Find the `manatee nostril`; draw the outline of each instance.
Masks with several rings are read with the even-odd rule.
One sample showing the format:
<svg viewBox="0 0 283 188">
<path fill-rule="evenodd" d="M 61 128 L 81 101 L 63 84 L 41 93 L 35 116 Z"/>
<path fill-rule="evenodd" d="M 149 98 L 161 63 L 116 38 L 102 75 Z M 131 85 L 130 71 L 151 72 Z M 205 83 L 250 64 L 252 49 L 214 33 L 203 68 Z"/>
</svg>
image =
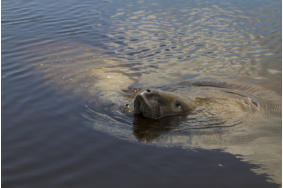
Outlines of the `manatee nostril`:
<svg viewBox="0 0 283 188">
<path fill-rule="evenodd" d="M 146 89 L 147 92 L 151 92 L 151 90 L 150 89 Z"/>
</svg>

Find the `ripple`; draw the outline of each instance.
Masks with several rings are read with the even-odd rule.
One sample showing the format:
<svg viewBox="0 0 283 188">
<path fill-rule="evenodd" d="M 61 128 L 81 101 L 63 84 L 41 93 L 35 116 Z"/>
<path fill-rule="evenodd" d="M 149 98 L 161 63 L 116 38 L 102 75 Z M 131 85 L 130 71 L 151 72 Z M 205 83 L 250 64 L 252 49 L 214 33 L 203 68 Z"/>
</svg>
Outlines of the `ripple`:
<svg viewBox="0 0 283 188">
<path fill-rule="evenodd" d="M 96 166 L 91 166 L 92 157 L 99 153 L 103 156 L 112 156 L 111 149 L 122 147 L 115 138 L 152 145 L 162 146 L 166 148 L 180 146 L 186 150 L 194 148 L 220 149 L 236 155 L 242 154 L 243 160 L 261 165 L 256 173 L 267 173 L 277 182 L 281 182 L 279 175 L 281 171 L 278 167 L 281 160 L 280 150 L 281 130 L 281 74 L 282 44 L 281 2 L 277 1 L 266 2 L 262 1 L 251 2 L 241 1 L 218 2 L 210 1 L 163 1 L 153 3 L 145 1 L 132 2 L 122 1 L 59 1 L 51 0 L 47 3 L 42 1 L 12 1 L 3 1 L 2 18 L 3 33 L 2 40 L 2 92 L 4 157 L 4 181 L 11 185 L 28 185 L 32 182 L 40 184 L 41 179 L 50 180 L 50 185 L 57 185 L 83 178 L 93 172 L 100 173 L 127 157 L 122 152 L 116 160 L 106 161 L 101 157 Z M 122 97 L 130 88 L 146 88 L 148 87 L 162 89 L 193 97 L 213 94 L 226 95 L 219 102 L 227 104 L 199 109 L 187 122 L 177 118 L 161 128 L 164 122 L 154 123 L 146 120 L 124 115 L 119 112 L 118 105 L 129 102 L 128 98 Z M 201 85 L 197 86 L 176 85 L 187 80 L 217 80 L 226 81 L 231 84 L 224 87 Z M 135 158 L 144 151 L 134 151 L 131 157 Z M 233 82 L 240 83 L 241 87 L 234 87 Z M 227 103 L 226 97 L 236 99 Z M 212 111 L 222 112 L 215 115 Z M 112 135 L 108 137 L 101 132 Z"/>
</svg>

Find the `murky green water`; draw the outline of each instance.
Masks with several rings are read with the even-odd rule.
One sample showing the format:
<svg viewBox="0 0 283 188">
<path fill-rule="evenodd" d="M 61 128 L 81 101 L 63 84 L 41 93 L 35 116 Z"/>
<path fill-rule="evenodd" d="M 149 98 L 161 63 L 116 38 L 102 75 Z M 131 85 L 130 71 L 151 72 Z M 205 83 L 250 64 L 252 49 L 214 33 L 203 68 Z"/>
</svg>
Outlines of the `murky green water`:
<svg viewBox="0 0 283 188">
<path fill-rule="evenodd" d="M 12 1 L 2 1 L 2 182 L 4 187 L 120 187 L 158 187 L 171 186 L 186 187 L 190 186 L 199 187 L 280 187 L 282 171 L 281 151 L 281 94 L 282 54 L 281 1 L 175 1 L 60 1 Z M 120 107 L 130 102 L 132 88 L 149 88 L 166 90 L 189 98 L 203 97 L 217 99 L 210 107 L 201 108 L 186 119 L 174 118 L 158 121 L 153 121 L 124 114 L 120 111 Z"/>
</svg>

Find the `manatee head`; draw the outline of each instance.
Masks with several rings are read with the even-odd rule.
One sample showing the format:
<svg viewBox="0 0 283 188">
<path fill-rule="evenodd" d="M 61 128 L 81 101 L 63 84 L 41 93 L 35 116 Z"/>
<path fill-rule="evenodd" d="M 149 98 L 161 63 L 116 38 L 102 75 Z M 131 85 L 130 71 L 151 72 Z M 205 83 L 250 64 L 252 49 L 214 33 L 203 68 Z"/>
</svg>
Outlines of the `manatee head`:
<svg viewBox="0 0 283 188">
<path fill-rule="evenodd" d="M 164 117 L 180 115 L 186 115 L 190 112 L 196 107 L 194 103 L 194 102 L 189 99 L 184 98 L 168 92 L 166 92 L 155 90 L 146 89 L 146 90 L 142 92 L 137 95 L 136 96 L 134 100 L 134 113 L 136 114 L 140 114 L 145 117 L 148 118 L 155 119 L 159 119 Z"/>
</svg>

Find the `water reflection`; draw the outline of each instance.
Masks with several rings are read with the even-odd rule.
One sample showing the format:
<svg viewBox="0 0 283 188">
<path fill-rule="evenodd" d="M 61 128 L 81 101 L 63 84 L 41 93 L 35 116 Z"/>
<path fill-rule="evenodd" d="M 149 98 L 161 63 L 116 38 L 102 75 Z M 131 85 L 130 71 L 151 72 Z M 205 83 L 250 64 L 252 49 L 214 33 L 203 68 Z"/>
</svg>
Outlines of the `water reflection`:
<svg viewBox="0 0 283 188">
<path fill-rule="evenodd" d="M 180 146 L 186 149 L 196 148 L 211 149 L 221 149 L 235 155 L 240 155 L 243 160 L 259 165 L 260 169 L 253 169 L 259 173 L 267 173 L 276 182 L 281 183 L 281 116 L 278 112 L 281 108 L 281 42 L 281 2 L 277 1 L 264 2 L 260 0 L 255 2 L 233 1 L 226 2 L 204 1 L 168 1 L 152 2 L 148 1 L 130 2 L 124 1 L 120 2 L 108 1 L 95 2 L 91 1 L 78 2 L 73 1 L 67 5 L 53 0 L 49 3 L 30 1 L 26 3 L 15 1 L 3 1 L 3 51 L 2 80 L 9 92 L 4 94 L 5 98 L 4 105 L 11 109 L 11 122 L 16 116 L 19 122 L 29 124 L 39 107 L 44 115 L 45 106 L 41 101 L 55 105 L 53 109 L 64 109 L 63 112 L 54 111 L 60 115 L 59 121 L 65 122 L 63 117 L 81 113 L 95 129 L 132 142 L 138 140 L 161 146 Z M 270 101 L 278 106 L 267 107 L 268 115 L 261 113 L 253 116 L 249 112 L 241 110 L 235 101 L 225 107 L 235 112 L 237 119 L 249 120 L 251 116 L 252 121 L 246 121 L 238 126 L 233 126 L 226 129 L 202 129 L 198 130 L 186 129 L 185 119 L 177 118 L 155 121 L 129 116 L 119 113 L 117 106 L 130 101 L 123 96 L 123 91 L 132 87 L 141 88 L 166 86 L 171 89 L 193 97 L 203 95 L 218 95 L 217 90 L 205 89 L 199 92 L 191 92 L 190 87 L 183 85 L 183 90 L 176 89 L 176 83 L 189 80 L 205 80 L 203 79 L 233 82 L 237 84 L 248 83 L 255 87 L 240 88 L 240 94 L 256 99 L 256 103 Z M 76 106 L 69 103 L 56 106 L 53 98 L 48 100 L 49 94 L 45 88 L 52 88 L 54 93 L 61 93 L 60 97 L 76 96 L 77 102 L 87 107 L 80 112 L 72 111 Z M 48 116 L 48 120 L 57 125 L 56 120 Z M 22 96 L 20 91 L 29 91 L 26 96 Z M 38 104 L 30 108 L 26 108 L 27 104 Z M 226 110 L 226 117 L 231 117 L 230 111 Z M 11 152 L 13 156 L 18 156 L 17 152 Z M 47 120 L 39 117 L 38 122 Z M 251 105 L 255 110 L 257 105 Z M 20 127 L 26 131 L 25 126 Z"/>
<path fill-rule="evenodd" d="M 143 142 L 166 146 L 172 146 L 170 145 L 180 146 L 184 148 L 222 149 L 227 152 L 234 154 L 243 160 L 257 164 L 261 166 L 261 168 L 254 168 L 253 171 L 260 174 L 267 173 L 269 177 L 278 181 L 280 180 L 281 174 L 281 169 L 277 167 L 282 165 L 280 160 L 274 160 L 274 158 L 281 158 L 281 153 L 280 137 L 275 137 L 274 134 L 270 135 L 267 135 L 265 124 L 271 121 L 275 124 L 269 127 L 269 133 L 275 131 L 280 132 L 281 128 L 275 125 L 281 123 L 281 119 L 279 118 L 259 122 L 247 123 L 233 127 L 226 128 L 198 129 L 187 129 L 183 127 L 183 123 L 186 122 L 186 118 L 180 117 L 162 119 L 157 121 L 146 119 L 138 116 L 134 118 L 133 129 L 133 133 L 138 140 Z"/>
<path fill-rule="evenodd" d="M 140 141 L 151 142 L 158 138 L 158 137 L 176 129 L 178 129 L 179 124 L 180 124 L 184 121 L 186 121 L 186 117 L 179 116 L 175 117 L 163 118 L 159 120 L 155 120 L 141 117 L 142 116 L 137 115 L 134 117 L 133 124 L 133 133 L 138 140 Z"/>
</svg>

